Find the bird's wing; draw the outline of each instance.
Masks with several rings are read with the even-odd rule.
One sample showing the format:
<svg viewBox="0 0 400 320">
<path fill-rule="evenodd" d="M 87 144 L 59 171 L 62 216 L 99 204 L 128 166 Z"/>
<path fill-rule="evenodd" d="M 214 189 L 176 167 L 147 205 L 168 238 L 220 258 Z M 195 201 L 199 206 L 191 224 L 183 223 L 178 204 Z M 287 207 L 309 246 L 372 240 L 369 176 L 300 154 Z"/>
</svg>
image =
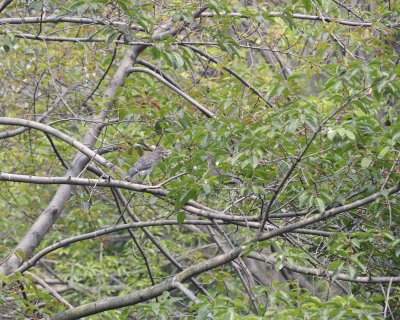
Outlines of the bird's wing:
<svg viewBox="0 0 400 320">
<path fill-rule="evenodd" d="M 132 177 L 141 172 L 150 170 L 152 168 L 152 164 L 151 161 L 147 161 L 146 159 L 140 158 L 138 160 L 129 171 L 129 175 Z"/>
</svg>

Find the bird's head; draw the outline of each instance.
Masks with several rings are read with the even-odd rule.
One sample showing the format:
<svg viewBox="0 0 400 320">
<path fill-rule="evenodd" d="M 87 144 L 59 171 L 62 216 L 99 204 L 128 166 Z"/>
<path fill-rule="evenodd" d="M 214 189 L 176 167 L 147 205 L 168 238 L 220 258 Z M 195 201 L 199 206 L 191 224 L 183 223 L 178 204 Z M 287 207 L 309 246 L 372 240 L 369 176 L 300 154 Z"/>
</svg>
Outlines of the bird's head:
<svg viewBox="0 0 400 320">
<path fill-rule="evenodd" d="M 156 147 L 153 151 L 154 152 L 155 152 L 161 156 L 162 158 L 166 158 L 167 157 L 171 154 L 172 154 L 172 151 L 161 146 Z"/>
</svg>

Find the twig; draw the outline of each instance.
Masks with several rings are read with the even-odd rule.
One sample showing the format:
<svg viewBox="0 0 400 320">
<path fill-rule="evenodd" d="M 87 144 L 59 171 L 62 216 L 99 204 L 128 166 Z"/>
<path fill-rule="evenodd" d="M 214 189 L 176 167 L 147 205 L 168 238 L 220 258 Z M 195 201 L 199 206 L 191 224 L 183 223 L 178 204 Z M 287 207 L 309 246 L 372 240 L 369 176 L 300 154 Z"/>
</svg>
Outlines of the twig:
<svg viewBox="0 0 400 320">
<path fill-rule="evenodd" d="M 188 174 L 188 172 L 185 172 L 181 173 L 170 178 L 155 186 L 152 187 L 154 188 L 159 188 L 173 180 L 174 180 L 181 176 Z"/>
<path fill-rule="evenodd" d="M 49 285 L 42 279 L 30 272 L 26 272 L 33 280 L 39 284 L 44 288 L 48 290 L 51 295 L 63 304 L 67 306 L 69 308 L 67 309 L 72 309 L 74 307 L 67 301 Z"/>
</svg>

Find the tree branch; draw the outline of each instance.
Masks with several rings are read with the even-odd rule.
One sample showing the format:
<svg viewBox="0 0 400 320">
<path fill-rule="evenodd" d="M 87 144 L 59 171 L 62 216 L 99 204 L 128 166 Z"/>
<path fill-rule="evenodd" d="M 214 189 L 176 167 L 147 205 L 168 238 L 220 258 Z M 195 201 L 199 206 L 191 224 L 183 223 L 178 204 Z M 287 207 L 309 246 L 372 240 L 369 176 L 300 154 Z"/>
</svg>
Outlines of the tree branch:
<svg viewBox="0 0 400 320">
<path fill-rule="evenodd" d="M 157 79 L 165 85 L 180 95 L 184 98 L 191 103 L 205 115 L 209 118 L 214 118 L 216 117 L 214 113 L 210 111 L 184 92 L 176 87 L 171 83 L 163 78 L 159 75 L 153 71 L 148 69 L 136 67 L 134 67 L 127 70 L 130 72 L 139 72 L 146 73 L 151 75 Z"/>
<path fill-rule="evenodd" d="M 335 280 L 339 280 L 358 283 L 379 283 L 400 282 L 400 276 L 393 277 L 387 276 L 369 276 L 365 277 L 361 276 L 354 277 L 334 271 L 323 270 L 323 269 L 312 268 L 287 264 L 283 264 L 282 268 L 295 272 L 312 276 L 321 277 L 325 277 L 334 278 Z M 253 252 L 248 255 L 249 259 L 250 258 L 272 264 L 276 264 L 277 259 L 271 258 L 265 255 Z"/>
<path fill-rule="evenodd" d="M 39 17 L 6 18 L 0 19 L 0 25 L 25 25 L 29 24 L 50 23 L 72 23 L 81 24 L 96 25 L 109 26 L 129 28 L 130 30 L 143 31 L 144 33 L 145 29 L 137 25 L 129 24 L 119 21 L 109 21 L 101 19 L 97 19 L 78 17 L 50 17 L 52 16 L 43 18 Z"/>
<path fill-rule="evenodd" d="M 232 69 L 222 66 L 220 67 L 235 77 L 247 87 L 254 93 L 262 99 L 270 108 L 274 109 L 276 108 L 268 99 L 263 96 L 261 92 L 260 92 Z M 216 64 L 220 64 L 220 62 L 216 59 L 205 52 L 193 46 L 187 45 L 183 45 L 186 47 L 190 48 L 190 49 L 204 57 L 205 57 L 211 61 Z"/>
<path fill-rule="evenodd" d="M 77 319 L 109 310 L 111 310 L 133 305 L 152 299 L 161 295 L 165 291 L 170 291 L 176 288 L 175 287 L 174 282 L 183 282 L 197 275 L 232 261 L 239 256 L 243 248 L 238 248 L 227 253 L 219 255 L 204 262 L 195 265 L 186 269 L 172 277 L 156 285 L 123 296 L 111 297 L 74 308 L 55 315 L 52 319 L 55 320 L 68 320 Z"/>
<path fill-rule="evenodd" d="M 34 121 L 27 120 L 15 118 L 0 117 L 0 124 L 7 125 L 13 125 L 22 126 L 39 130 L 56 137 L 61 140 L 69 144 L 74 147 L 82 153 L 86 155 L 87 157 L 92 159 L 101 165 L 106 167 L 110 169 L 117 169 L 114 164 L 108 161 L 86 146 L 78 141 L 50 126 Z M 117 170 L 121 172 L 119 173 L 125 174 L 123 171 Z"/>
<path fill-rule="evenodd" d="M 26 272 L 32 279 L 45 289 L 47 289 L 52 296 L 60 302 L 65 305 L 70 309 L 71 309 L 74 307 L 67 301 L 56 291 L 42 279 L 34 274 L 30 272 Z"/>
<path fill-rule="evenodd" d="M 6 9 L 8 5 L 10 5 L 13 0 L 4 0 L 0 5 L 0 14 L 3 10 L 4 12 L 5 7 Z"/>
<path fill-rule="evenodd" d="M 87 233 L 61 240 L 49 246 L 37 253 L 30 259 L 22 264 L 15 272 L 20 272 L 22 273 L 36 265 L 39 260 L 49 253 L 73 243 L 81 241 L 95 238 L 100 237 L 107 234 L 118 232 L 124 230 L 130 229 L 143 228 L 153 226 L 166 226 L 183 224 L 190 225 L 212 225 L 212 222 L 205 220 L 186 220 L 181 223 L 177 221 L 171 220 L 156 220 L 158 221 L 135 222 L 133 223 L 117 225 L 108 227 L 89 233 Z M 220 223 L 224 223 L 222 220 Z"/>
<path fill-rule="evenodd" d="M 371 27 L 374 25 L 369 22 L 361 22 L 346 20 L 341 19 L 332 17 L 326 17 L 325 16 L 323 20 L 320 16 L 315 15 L 311 15 L 301 14 L 297 13 L 289 14 L 282 12 L 271 12 L 266 14 L 266 16 L 271 17 L 278 17 L 282 18 L 285 17 L 297 19 L 302 20 L 316 21 L 328 23 L 336 23 L 347 26 L 354 27 Z M 234 17 L 243 18 L 249 18 L 246 15 L 238 13 L 229 13 L 227 14 L 221 13 L 218 14 L 226 15 Z M 202 13 L 201 17 L 212 17 L 216 15 L 215 13 Z M 397 26 L 396 24 L 393 26 Z"/>
</svg>

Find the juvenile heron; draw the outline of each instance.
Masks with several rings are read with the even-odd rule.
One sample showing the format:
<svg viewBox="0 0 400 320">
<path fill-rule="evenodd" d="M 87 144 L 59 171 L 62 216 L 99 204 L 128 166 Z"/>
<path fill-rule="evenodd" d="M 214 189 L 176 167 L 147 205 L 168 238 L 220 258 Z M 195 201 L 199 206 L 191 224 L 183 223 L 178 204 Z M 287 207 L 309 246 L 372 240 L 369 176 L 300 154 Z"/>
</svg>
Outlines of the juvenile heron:
<svg viewBox="0 0 400 320">
<path fill-rule="evenodd" d="M 157 164 L 172 153 L 171 151 L 163 147 L 159 146 L 152 151 L 147 153 L 138 159 L 131 169 L 129 171 L 129 175 L 132 181 L 138 174 L 143 179 L 151 173 Z"/>
</svg>

